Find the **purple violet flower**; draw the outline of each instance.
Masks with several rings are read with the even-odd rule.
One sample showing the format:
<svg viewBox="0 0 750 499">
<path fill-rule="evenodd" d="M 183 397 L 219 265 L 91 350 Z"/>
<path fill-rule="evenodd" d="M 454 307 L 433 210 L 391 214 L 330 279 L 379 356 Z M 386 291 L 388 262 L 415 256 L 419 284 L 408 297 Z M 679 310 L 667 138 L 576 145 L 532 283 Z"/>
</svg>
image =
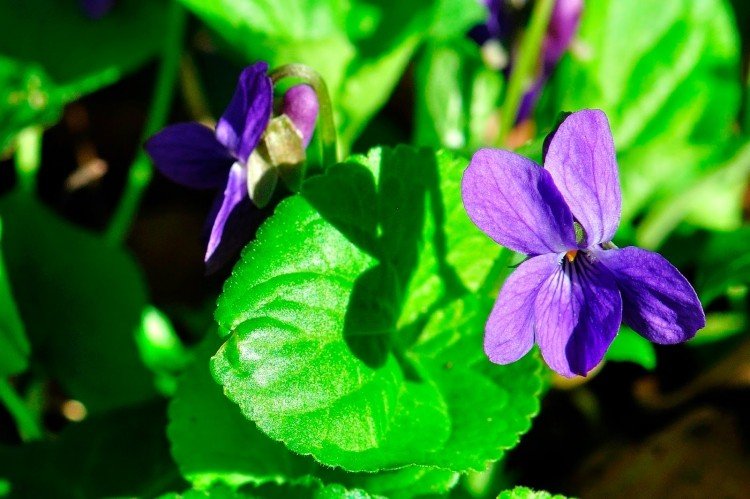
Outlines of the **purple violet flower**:
<svg viewBox="0 0 750 499">
<path fill-rule="evenodd" d="M 111 11 L 115 4 L 115 0 L 79 0 L 81 8 L 84 12 L 86 16 L 93 20 L 97 20 L 102 18 Z"/>
<path fill-rule="evenodd" d="M 486 325 L 484 347 L 490 361 L 500 364 L 512 363 L 527 353 L 535 343 L 539 345 L 543 358 L 552 369 L 563 376 L 585 375 L 601 361 L 623 322 L 650 341 L 662 344 L 672 344 L 686 341 L 705 325 L 705 316 L 695 292 L 686 279 L 661 255 L 635 247 L 616 248 L 611 242 L 620 221 L 621 197 L 614 144 L 606 115 L 601 110 L 584 110 L 568 115 L 548 142 L 543 168 L 523 156 L 505 150 L 481 149 L 473 157 L 462 178 L 462 197 L 468 215 L 476 225 L 498 243 L 529 256 L 505 282 Z"/>
<path fill-rule="evenodd" d="M 259 62 L 243 70 L 230 103 L 218 122 L 215 130 L 196 122 L 175 124 L 167 127 L 149 139 L 144 146 L 160 172 L 174 182 L 196 189 L 223 189 L 209 220 L 211 227 L 204 261 L 214 268 L 224 262 L 211 262 L 220 245 L 226 243 L 238 249 L 247 241 L 247 221 L 255 216 L 255 207 L 248 190 L 248 167 L 250 163 L 265 164 L 256 149 L 262 139 L 272 117 L 273 97 L 272 81 L 267 75 L 268 65 L 264 62 Z M 309 143 L 317 116 L 318 106 L 315 92 L 307 85 L 299 85 L 286 92 L 283 112 L 290 111 L 289 117 L 305 146 Z M 233 252 L 220 251 L 221 260 Z M 251 177 L 258 173 L 250 172 Z"/>
</svg>

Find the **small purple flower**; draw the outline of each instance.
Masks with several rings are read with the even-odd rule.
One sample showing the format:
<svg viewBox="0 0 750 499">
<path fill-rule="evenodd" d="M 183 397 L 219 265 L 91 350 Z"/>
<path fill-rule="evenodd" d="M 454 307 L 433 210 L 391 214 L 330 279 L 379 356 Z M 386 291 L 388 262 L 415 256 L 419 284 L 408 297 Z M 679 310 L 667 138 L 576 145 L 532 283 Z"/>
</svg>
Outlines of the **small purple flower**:
<svg viewBox="0 0 750 499">
<path fill-rule="evenodd" d="M 97 20 L 102 18 L 111 11 L 115 4 L 115 0 L 79 0 L 81 8 L 89 19 Z"/>
<path fill-rule="evenodd" d="M 205 258 L 207 264 L 224 241 L 233 246 L 240 246 L 246 242 L 244 235 L 248 230 L 244 222 L 254 216 L 253 203 L 248 190 L 249 164 L 265 164 L 265 160 L 259 158 L 256 148 L 261 141 L 272 117 L 273 95 L 272 83 L 267 74 L 268 66 L 263 61 L 243 69 L 231 101 L 214 130 L 199 123 L 181 123 L 169 126 L 150 138 L 144 146 L 160 171 L 174 182 L 193 188 L 222 188 L 223 192 L 209 220 L 211 226 Z M 284 101 L 284 111 L 289 110 L 289 117 L 296 128 L 304 145 L 309 143 L 317 116 L 318 106 L 314 91 L 305 84 L 289 89 Z M 231 251 L 223 251 L 222 255 L 231 254 Z M 244 231 L 242 234 L 224 232 Z M 255 172 L 250 172 L 250 181 Z"/>
<path fill-rule="evenodd" d="M 462 195 L 465 208 L 473 222 L 499 244 L 529 256 L 505 282 L 486 325 L 484 348 L 492 363 L 506 364 L 516 361 L 537 343 L 547 364 L 562 376 L 585 375 L 600 362 L 623 322 L 650 341 L 662 344 L 685 342 L 705 325 L 705 316 L 695 291 L 679 271 L 660 255 L 635 247 L 615 248 L 611 242 L 620 221 L 621 198 L 614 144 L 606 115 L 600 110 L 584 110 L 568 115 L 548 142 L 543 168 L 525 157 L 506 150 L 482 149 L 474 155 L 462 178 Z"/>
</svg>

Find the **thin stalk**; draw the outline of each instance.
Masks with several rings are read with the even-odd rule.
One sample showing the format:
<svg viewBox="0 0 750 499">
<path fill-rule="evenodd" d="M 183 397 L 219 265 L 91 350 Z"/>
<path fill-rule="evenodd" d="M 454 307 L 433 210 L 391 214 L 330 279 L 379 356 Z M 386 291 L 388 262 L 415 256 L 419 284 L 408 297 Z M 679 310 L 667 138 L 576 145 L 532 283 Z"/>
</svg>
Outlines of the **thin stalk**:
<svg viewBox="0 0 750 499">
<path fill-rule="evenodd" d="M 43 130 L 39 125 L 22 130 L 17 137 L 17 146 L 15 154 L 15 159 L 16 169 L 18 176 L 18 185 L 24 192 L 33 194 L 36 190 L 38 172 L 41 162 L 41 151 Z"/>
<path fill-rule="evenodd" d="M 0 381 L 0 399 L 15 420 L 18 431 L 23 441 L 41 440 L 43 436 L 43 432 L 38 420 L 19 396 L 7 379 L 2 378 Z"/>
<path fill-rule="evenodd" d="M 147 122 L 143 130 L 141 143 L 162 128 L 166 122 L 173 95 L 179 67 L 186 16 L 184 9 L 176 2 L 172 2 L 167 29 L 168 34 L 162 51 L 161 62 L 155 85 L 154 94 Z M 123 194 L 104 236 L 106 241 L 113 245 L 122 243 L 126 237 L 139 206 L 141 198 L 153 175 L 153 166 L 144 149 L 140 148 L 129 170 Z"/>
<path fill-rule="evenodd" d="M 323 168 L 330 166 L 337 162 L 337 139 L 332 106 L 327 86 L 320 74 L 308 66 L 300 64 L 289 64 L 280 67 L 271 72 L 270 76 L 274 84 L 283 78 L 296 78 L 311 86 L 316 93 L 318 101 L 319 111 L 317 123 L 317 132 L 320 140 Z"/>
<path fill-rule="evenodd" d="M 555 0 L 535 0 L 528 29 L 524 35 L 519 51 L 519 56 L 513 67 L 508 84 L 506 96 L 501 111 L 500 130 L 498 139 L 500 146 L 505 145 L 509 134 L 513 127 L 524 95 L 533 81 L 537 65 L 539 60 L 543 42 L 555 2 Z"/>
</svg>

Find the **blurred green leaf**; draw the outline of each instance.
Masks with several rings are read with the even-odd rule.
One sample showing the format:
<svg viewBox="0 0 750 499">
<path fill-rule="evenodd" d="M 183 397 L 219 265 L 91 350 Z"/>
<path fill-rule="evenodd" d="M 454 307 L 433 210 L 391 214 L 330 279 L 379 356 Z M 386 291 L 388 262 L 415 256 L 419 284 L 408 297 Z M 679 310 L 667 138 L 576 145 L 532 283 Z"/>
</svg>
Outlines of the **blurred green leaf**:
<svg viewBox="0 0 750 499">
<path fill-rule="evenodd" d="M 10 194 L 0 199 L 0 213 L 3 217 L 5 237 L 4 246 L 7 268 L 21 316 L 26 326 L 33 353 L 32 361 L 63 386 L 69 396 L 82 402 L 90 413 L 103 411 L 145 400 L 155 395 L 152 377 L 140 357 L 135 336 L 140 325 L 142 313 L 147 304 L 146 291 L 139 269 L 130 256 L 120 249 L 108 246 L 98 237 L 66 222 L 35 201 L 21 194 Z"/>
<path fill-rule="evenodd" d="M 57 87 L 51 83 L 42 69 L 37 66 L 23 64 L 0 55 L 0 155 L 10 145 L 11 141 L 23 128 L 37 124 L 51 124 L 59 119 L 62 108 L 62 104 Z"/>
<path fill-rule="evenodd" d="M 222 483 L 218 483 L 206 489 L 192 489 L 179 493 L 170 493 L 159 496 L 159 499 L 252 499 L 257 497 L 248 493 L 241 492 L 230 486 Z"/>
<path fill-rule="evenodd" d="M 711 233 L 700 257 L 697 262 L 696 288 L 701 299 L 707 306 L 717 298 L 725 294 L 732 288 L 741 286 L 746 288 L 750 283 L 750 227 L 746 226 L 735 231 L 724 233 Z"/>
<path fill-rule="evenodd" d="M 479 353 L 487 307 L 466 320 L 446 323 L 445 327 L 471 322 L 459 346 L 447 341 L 459 333 L 447 332 L 429 348 L 420 348 L 420 336 L 431 315 L 456 299 L 477 291 L 501 249 L 475 228 L 463 210 L 457 185 L 467 160 L 450 154 L 401 147 L 373 150 L 367 157 L 357 156 L 313 181 L 317 188 L 283 202 L 242 256 L 220 298 L 215 318 L 228 336 L 211 364 L 215 376 L 224 386 L 226 395 L 240 405 L 242 412 L 273 438 L 284 441 L 292 451 L 311 454 L 321 462 L 354 471 L 370 471 L 419 464 L 459 471 L 482 468 L 516 443 L 538 409 L 539 378 L 537 357 L 531 356 L 511 366 L 493 366 Z M 363 210 L 353 209 L 329 220 L 327 213 L 343 213 L 333 207 L 356 207 L 358 178 L 369 172 L 376 202 L 378 228 L 350 231 Z M 382 337 L 383 354 L 373 357 L 371 348 L 357 349 L 351 338 L 367 342 Z M 383 310 L 387 319 L 371 330 L 368 321 L 351 319 L 378 311 Z M 442 352 L 441 345 L 454 348 L 455 355 Z M 356 245 L 367 240 L 369 254 Z M 374 288 L 389 292 L 368 294 Z M 358 288 L 364 298 L 355 300 Z M 360 170 L 352 176 L 346 169 Z"/>
<path fill-rule="evenodd" d="M 652 344 L 627 326 L 622 326 L 618 334 L 606 354 L 605 360 L 621 362 L 632 362 L 640 365 L 648 370 L 653 370 L 656 366 L 656 353 Z"/>
<path fill-rule="evenodd" d="M 30 352 L 30 345 L 24 329 L 24 326 L 18 313 L 4 264 L 2 248 L 2 221 L 0 218 L 0 378 L 4 378 L 10 375 L 24 371 L 28 365 L 28 359 Z"/>
<path fill-rule="evenodd" d="M 185 347 L 168 317 L 155 307 L 149 305 L 143 310 L 140 326 L 136 333 L 135 340 L 143 361 L 150 370 L 154 373 L 156 385 L 163 394 L 173 395 L 177 384 L 177 377 L 190 363 L 192 359 L 192 352 Z"/>
<path fill-rule="evenodd" d="M 501 492 L 498 496 L 498 499 L 568 499 L 564 496 L 559 494 L 554 494 L 544 491 L 536 491 L 527 487 L 518 486 L 512 489 Z"/>
<path fill-rule="evenodd" d="M 54 441 L 30 443 L 16 447 L 0 446 L 0 472 L 9 483 L 14 497 L 44 497 L 67 498 L 96 497 L 154 497 L 168 490 L 185 487 L 169 454 L 164 428 L 166 423 L 165 406 L 161 401 L 125 408 L 69 426 Z"/>
<path fill-rule="evenodd" d="M 452 38 L 463 39 L 472 27 L 483 22 L 487 17 L 488 11 L 483 2 L 479 2 L 475 0 L 435 0 L 434 17 L 430 32 L 431 37 L 437 39 L 447 39 Z"/>
<path fill-rule="evenodd" d="M 422 145 L 472 151 L 494 140 L 492 117 L 496 115 L 503 84 L 502 74 L 487 67 L 482 60 L 478 47 L 472 41 L 463 38 L 429 46 L 421 56 L 416 73 L 416 85 L 419 90 L 416 94 L 415 127 L 415 143 Z"/>
<path fill-rule="evenodd" d="M 53 81 L 62 88 L 62 98 L 67 101 L 96 90 L 120 79 L 123 75 L 136 69 L 156 55 L 163 45 L 168 6 L 168 2 L 161 0 L 118 0 L 112 11 L 102 19 L 97 20 L 87 19 L 78 1 L 18 0 L 7 0 L 0 3 L 0 53 L 17 60 L 41 66 Z"/>
<path fill-rule="evenodd" d="M 319 468 L 311 459 L 291 453 L 280 443 L 271 439 L 243 417 L 238 407 L 223 396 L 221 387 L 212 379 L 209 367 L 209 360 L 222 342 L 211 334 L 197 350 L 195 360 L 180 379 L 177 391 L 170 404 L 168 434 L 172 447 L 172 453 L 184 477 L 190 481 L 199 489 L 207 489 L 216 483 L 230 484 L 234 489 L 247 483 L 260 484 L 268 482 L 309 484 L 315 480 L 309 475 Z"/>
<path fill-rule="evenodd" d="M 618 149 L 624 202 L 623 223 L 628 224 L 638 215 L 656 209 L 652 203 L 655 199 L 665 206 L 687 189 L 702 182 L 704 174 L 717 169 L 728 155 L 724 152 L 739 110 L 741 88 L 739 70 L 739 39 L 729 8 L 724 0 L 667 0 L 662 2 L 603 0 L 586 4 L 579 35 L 580 43 L 560 65 L 546 93 L 538 118 L 542 126 L 550 126 L 559 110 L 573 111 L 585 108 L 601 108 L 608 114 Z M 686 217 L 697 223 L 726 228 L 736 225 L 739 219 L 740 198 L 735 191 L 731 196 L 718 188 L 705 192 L 709 199 L 725 199 L 724 203 L 692 204 L 681 212 L 671 227 L 664 225 L 661 233 L 638 239 L 643 246 L 657 246 L 678 222 Z"/>
</svg>

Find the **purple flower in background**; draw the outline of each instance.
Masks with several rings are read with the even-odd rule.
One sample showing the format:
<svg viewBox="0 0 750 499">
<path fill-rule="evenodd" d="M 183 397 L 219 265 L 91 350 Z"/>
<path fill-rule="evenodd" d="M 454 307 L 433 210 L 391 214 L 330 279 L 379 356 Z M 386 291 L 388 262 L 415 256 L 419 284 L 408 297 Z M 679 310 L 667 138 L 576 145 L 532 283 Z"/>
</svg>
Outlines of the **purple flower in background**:
<svg viewBox="0 0 750 499">
<path fill-rule="evenodd" d="M 623 322 L 646 338 L 656 343 L 671 344 L 686 341 L 705 325 L 705 315 L 694 290 L 676 268 L 658 254 L 634 247 L 616 248 L 611 242 L 620 221 L 621 198 L 614 144 L 606 115 L 600 110 L 585 110 L 568 115 L 548 142 L 543 168 L 526 158 L 506 150 L 482 149 L 474 155 L 462 179 L 462 196 L 465 207 L 473 222 L 499 244 L 529 256 L 505 282 L 486 325 L 484 348 L 491 361 L 500 364 L 515 362 L 537 343 L 547 364 L 562 376 L 585 375 L 600 362 Z"/>
<path fill-rule="evenodd" d="M 556 0 L 543 43 L 539 74 L 529 89 L 525 92 L 515 123 L 524 121 L 529 118 L 544 85 L 559 61 L 567 50 L 576 34 L 583 9 L 583 0 Z M 508 60 L 507 55 L 494 54 L 503 45 L 505 53 L 513 51 L 514 37 L 518 14 L 502 0 L 482 0 L 487 9 L 488 17 L 484 23 L 473 28 L 470 33 L 471 38 L 487 50 L 484 55 L 508 71 L 512 71 L 513 57 Z"/>
<path fill-rule="evenodd" d="M 86 16 L 94 20 L 102 19 L 114 6 L 116 0 L 80 0 L 80 5 Z"/>
<path fill-rule="evenodd" d="M 248 165 L 266 164 L 255 149 L 262 139 L 272 117 L 273 95 L 272 83 L 267 74 L 268 66 L 264 61 L 243 69 L 231 101 L 218 122 L 215 130 L 198 123 L 181 123 L 169 126 L 150 138 L 144 146 L 160 172 L 175 182 L 191 188 L 221 188 L 223 191 L 209 217 L 210 228 L 205 259 L 208 264 L 221 245 L 225 243 L 237 248 L 247 242 L 249 218 L 253 217 L 256 205 L 266 203 L 254 203 L 249 194 L 249 182 L 257 181 L 258 170 Z M 291 120 L 305 146 L 309 143 L 317 116 L 318 105 L 314 91 L 305 84 L 290 89 L 284 97 L 284 111 Z M 232 251 L 223 251 L 222 255 L 229 255 Z M 224 262 L 216 262 L 215 267 Z"/>
</svg>

